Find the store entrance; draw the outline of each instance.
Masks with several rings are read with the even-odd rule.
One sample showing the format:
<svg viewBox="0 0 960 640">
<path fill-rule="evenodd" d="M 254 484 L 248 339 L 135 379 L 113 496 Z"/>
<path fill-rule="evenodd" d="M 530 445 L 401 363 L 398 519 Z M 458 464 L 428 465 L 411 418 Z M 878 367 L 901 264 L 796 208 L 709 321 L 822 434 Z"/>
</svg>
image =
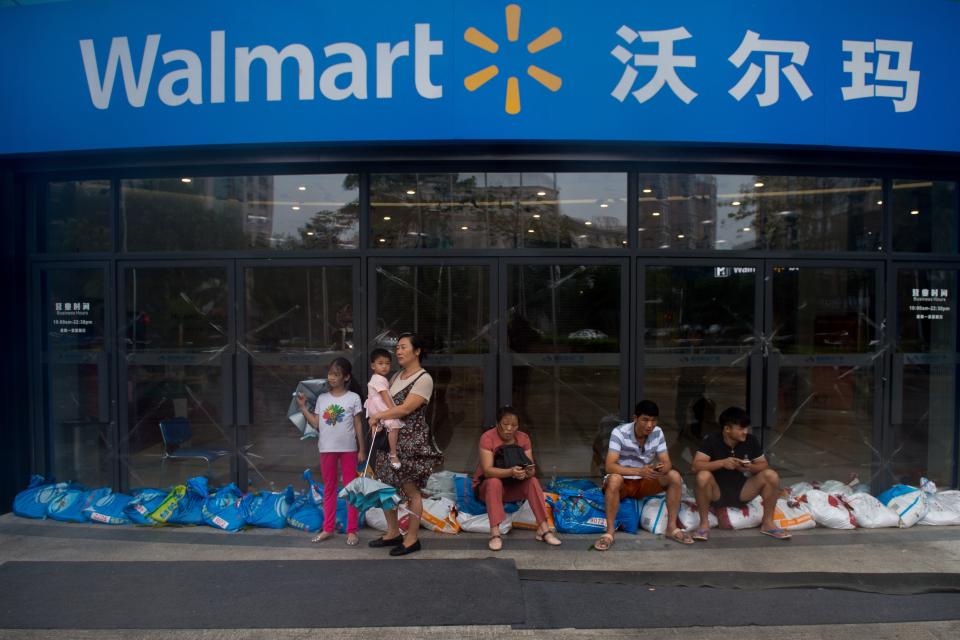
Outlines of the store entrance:
<svg viewBox="0 0 960 640">
<path fill-rule="evenodd" d="M 879 471 L 882 394 L 879 387 L 883 362 L 881 271 L 880 264 L 755 260 L 726 261 L 645 261 L 639 266 L 643 325 L 641 377 L 644 395 L 659 402 L 674 462 L 686 472 L 702 436 L 718 429 L 717 418 L 724 408 L 734 405 L 746 408 L 771 461 L 787 483 L 803 479 L 845 479 L 856 476 L 864 482 L 872 482 Z"/>
</svg>

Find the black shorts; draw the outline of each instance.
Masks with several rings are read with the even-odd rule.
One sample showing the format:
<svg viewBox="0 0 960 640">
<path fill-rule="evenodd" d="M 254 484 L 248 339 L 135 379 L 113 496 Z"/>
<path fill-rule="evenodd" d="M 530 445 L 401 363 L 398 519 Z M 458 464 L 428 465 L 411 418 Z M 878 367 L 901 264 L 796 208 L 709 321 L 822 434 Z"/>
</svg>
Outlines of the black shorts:
<svg viewBox="0 0 960 640">
<path fill-rule="evenodd" d="M 736 476 L 724 478 L 722 482 L 718 480 L 718 484 L 720 491 L 720 498 L 711 504 L 716 507 L 740 507 L 745 504 L 740 498 L 742 489 L 748 479 L 740 473 Z"/>
</svg>

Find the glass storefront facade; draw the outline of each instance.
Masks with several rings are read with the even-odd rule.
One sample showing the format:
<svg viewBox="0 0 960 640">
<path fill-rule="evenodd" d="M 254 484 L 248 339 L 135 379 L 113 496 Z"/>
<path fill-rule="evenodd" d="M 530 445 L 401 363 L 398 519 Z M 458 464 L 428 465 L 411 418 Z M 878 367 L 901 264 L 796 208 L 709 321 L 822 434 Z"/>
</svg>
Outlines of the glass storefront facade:
<svg viewBox="0 0 960 640">
<path fill-rule="evenodd" d="M 519 408 L 545 475 L 597 476 L 611 426 L 630 418 L 633 403 L 644 397 L 657 401 L 675 465 L 686 472 L 700 437 L 717 428 L 716 418 L 727 405 L 744 406 L 783 481 L 859 478 L 880 487 L 926 475 L 942 486 L 957 486 L 957 248 L 957 182 L 890 173 L 848 176 L 829 166 L 803 176 L 677 168 L 663 173 L 625 163 L 582 161 L 525 166 L 505 172 L 498 162 L 452 161 L 417 172 L 410 163 L 356 162 L 342 170 L 254 171 L 224 175 L 212 164 L 199 177 L 178 166 L 143 173 L 30 176 L 21 213 L 28 224 L 30 427 L 36 472 L 120 489 L 170 483 L 204 472 L 217 482 L 281 488 L 317 462 L 314 441 L 302 441 L 286 415 L 296 381 L 324 376 L 329 361 L 345 355 L 365 382 L 372 348 L 393 348 L 400 333 L 414 330 L 426 339 L 435 390 L 429 418 L 449 470 L 469 472 L 477 463 L 477 439 L 502 403 Z M 192 447 L 224 453 L 210 463 L 165 459 L 160 422 L 177 417 L 189 422 Z"/>
</svg>

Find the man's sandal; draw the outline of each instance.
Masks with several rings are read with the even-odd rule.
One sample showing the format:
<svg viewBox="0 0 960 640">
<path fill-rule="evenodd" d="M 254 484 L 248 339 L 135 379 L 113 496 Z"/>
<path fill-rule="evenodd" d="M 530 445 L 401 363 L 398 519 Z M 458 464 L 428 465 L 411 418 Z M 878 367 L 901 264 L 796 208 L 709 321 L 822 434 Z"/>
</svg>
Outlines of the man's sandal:
<svg viewBox="0 0 960 640">
<path fill-rule="evenodd" d="M 696 541 L 707 542 L 709 539 L 709 529 L 697 529 L 692 536 L 692 540 Z"/>
<path fill-rule="evenodd" d="M 792 537 L 787 531 L 779 527 L 775 527 L 771 529 L 761 529 L 761 533 L 779 540 L 788 540 Z"/>
<path fill-rule="evenodd" d="M 488 543 L 488 548 L 492 551 L 500 551 L 502 548 L 502 540 L 500 534 L 490 536 Z"/>
<path fill-rule="evenodd" d="M 593 548 L 599 551 L 606 551 L 612 546 L 614 542 L 614 535 L 609 533 L 605 533 L 593 544 Z"/>
<path fill-rule="evenodd" d="M 693 544 L 694 540 L 689 536 L 681 529 L 678 527 L 671 532 L 667 535 L 668 538 L 680 544 L 689 545 Z"/>
</svg>

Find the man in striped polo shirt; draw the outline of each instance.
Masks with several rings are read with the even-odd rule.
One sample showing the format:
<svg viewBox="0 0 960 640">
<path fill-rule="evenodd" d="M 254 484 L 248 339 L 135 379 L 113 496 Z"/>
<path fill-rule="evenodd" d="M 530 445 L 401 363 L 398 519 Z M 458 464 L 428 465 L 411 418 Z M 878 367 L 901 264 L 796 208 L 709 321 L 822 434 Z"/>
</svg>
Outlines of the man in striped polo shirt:
<svg viewBox="0 0 960 640">
<path fill-rule="evenodd" d="M 662 429 L 657 424 L 659 409 L 655 402 L 644 400 L 636 404 L 633 421 L 619 426 L 612 431 L 605 463 L 606 474 L 603 485 L 607 526 L 607 530 L 593 545 L 597 550 L 605 551 L 613 544 L 617 513 L 624 498 L 642 498 L 666 491 L 667 517 L 666 537 L 682 544 L 693 544 L 692 539 L 676 524 L 682 492 L 682 477 L 672 467 Z"/>
</svg>

